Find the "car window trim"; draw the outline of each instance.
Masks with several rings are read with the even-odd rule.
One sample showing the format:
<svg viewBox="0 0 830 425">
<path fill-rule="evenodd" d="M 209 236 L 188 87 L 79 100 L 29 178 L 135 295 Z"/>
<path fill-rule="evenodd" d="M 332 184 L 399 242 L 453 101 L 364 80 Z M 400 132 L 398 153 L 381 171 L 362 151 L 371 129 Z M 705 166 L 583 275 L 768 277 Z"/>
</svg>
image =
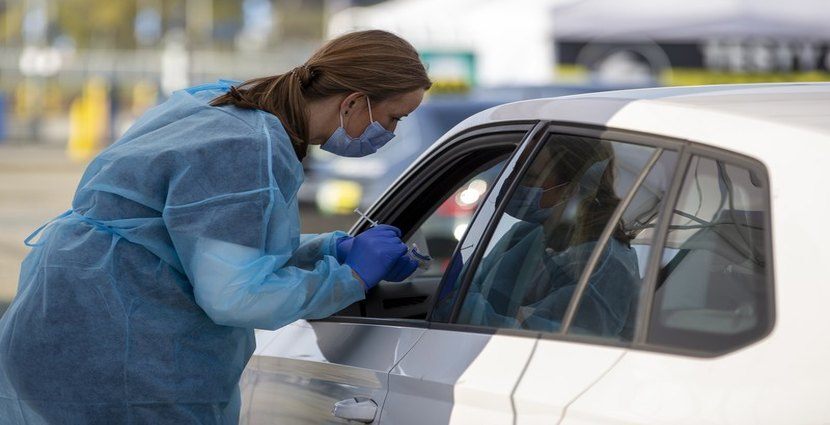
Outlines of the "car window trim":
<svg viewBox="0 0 830 425">
<path fill-rule="evenodd" d="M 647 268 L 642 282 L 634 333 L 632 340 L 632 345 L 640 345 L 645 344 L 653 303 L 655 286 L 660 270 L 660 265 L 673 212 L 682 187 L 685 174 L 690 162 L 691 156 L 688 151 L 688 142 L 678 150 L 678 159 L 674 174 L 659 214 L 652 246 L 647 263 Z"/>
<path fill-rule="evenodd" d="M 466 246 L 465 242 L 468 238 L 473 225 L 483 213 L 483 208 L 487 203 L 490 198 L 491 194 L 498 186 L 498 182 L 502 182 L 506 173 L 513 173 L 519 157 L 524 153 L 528 146 L 528 142 L 536 133 L 539 129 L 544 127 L 543 123 L 536 121 L 532 126 L 528 128 L 512 153 L 507 157 L 504 165 L 482 198 L 483 200 L 476 209 L 471 217 L 470 224 L 467 228 L 456 246 L 450 258 L 453 259 L 460 254 L 461 249 Z M 431 322 L 442 323 L 433 320 L 438 301 L 437 295 L 433 299 L 428 311 L 427 320 Z M 446 271 L 441 277 L 438 287 L 438 294 L 441 293 L 445 285 L 449 284 Z M 463 280 L 463 275 L 458 277 Z M 455 304 L 451 307 L 455 309 Z"/>
</svg>

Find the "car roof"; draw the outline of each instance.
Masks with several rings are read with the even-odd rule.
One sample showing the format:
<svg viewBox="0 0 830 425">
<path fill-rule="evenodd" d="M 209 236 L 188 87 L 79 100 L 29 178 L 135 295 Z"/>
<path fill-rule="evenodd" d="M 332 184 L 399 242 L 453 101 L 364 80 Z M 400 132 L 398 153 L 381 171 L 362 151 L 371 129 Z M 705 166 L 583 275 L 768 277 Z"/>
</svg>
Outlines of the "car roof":
<svg viewBox="0 0 830 425">
<path fill-rule="evenodd" d="M 780 136 L 782 132 L 769 132 L 771 128 L 801 131 L 830 140 L 830 83 L 784 83 L 780 84 L 756 84 L 653 88 L 602 92 L 515 102 L 494 107 L 472 116 L 451 130 L 448 135 L 479 125 L 513 121 L 546 120 L 577 123 L 644 132 L 706 143 L 751 154 L 752 149 L 741 148 L 738 139 L 752 139 L 755 143 Z M 721 136 L 729 133 L 729 138 Z"/>
<path fill-rule="evenodd" d="M 830 83 L 797 83 L 795 84 L 757 84 L 706 86 L 633 90 L 605 93 L 605 96 L 589 95 L 585 97 L 605 97 L 662 104 L 671 104 L 691 108 L 709 110 L 731 115 L 776 122 L 795 127 L 809 128 L 830 134 Z"/>
</svg>

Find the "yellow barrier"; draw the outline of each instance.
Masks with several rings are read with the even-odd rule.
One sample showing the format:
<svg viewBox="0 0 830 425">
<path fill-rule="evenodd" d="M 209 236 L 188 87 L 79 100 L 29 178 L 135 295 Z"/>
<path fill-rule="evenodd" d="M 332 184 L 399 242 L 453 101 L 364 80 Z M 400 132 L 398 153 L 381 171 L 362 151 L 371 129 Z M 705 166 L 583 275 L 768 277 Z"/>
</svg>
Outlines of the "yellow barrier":
<svg viewBox="0 0 830 425">
<path fill-rule="evenodd" d="M 73 101 L 70 107 L 70 123 L 69 136 L 67 144 L 67 156 L 74 161 L 84 162 L 89 160 L 103 148 L 109 123 L 109 103 L 106 83 L 99 79 L 92 79 L 84 87 L 81 96 Z"/>
</svg>

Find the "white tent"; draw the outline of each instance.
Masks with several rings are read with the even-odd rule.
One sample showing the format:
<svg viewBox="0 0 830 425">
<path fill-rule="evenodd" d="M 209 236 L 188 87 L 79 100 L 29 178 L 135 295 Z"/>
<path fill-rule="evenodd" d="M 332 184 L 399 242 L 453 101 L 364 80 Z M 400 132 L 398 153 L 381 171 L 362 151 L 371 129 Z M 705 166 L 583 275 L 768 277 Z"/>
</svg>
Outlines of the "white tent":
<svg viewBox="0 0 830 425">
<path fill-rule="evenodd" d="M 330 37 L 353 30 L 373 28 L 391 31 L 405 38 L 421 51 L 469 51 L 476 57 L 476 78 L 481 85 L 518 84 L 543 84 L 551 82 L 554 76 L 554 58 L 551 19 L 551 12 L 554 6 L 571 0 L 393 0 L 365 8 L 350 8 L 335 14 L 330 20 L 328 30 Z"/>
<path fill-rule="evenodd" d="M 612 37 L 618 40 L 623 40 L 628 37 L 638 39 L 646 38 L 663 41 L 682 40 L 698 40 L 702 38 L 733 38 L 766 37 L 771 39 L 830 40 L 830 0 L 702 0 L 698 1 L 678 0 L 583 0 L 554 8 L 553 13 L 557 37 L 569 39 L 591 39 L 599 37 Z"/>
</svg>

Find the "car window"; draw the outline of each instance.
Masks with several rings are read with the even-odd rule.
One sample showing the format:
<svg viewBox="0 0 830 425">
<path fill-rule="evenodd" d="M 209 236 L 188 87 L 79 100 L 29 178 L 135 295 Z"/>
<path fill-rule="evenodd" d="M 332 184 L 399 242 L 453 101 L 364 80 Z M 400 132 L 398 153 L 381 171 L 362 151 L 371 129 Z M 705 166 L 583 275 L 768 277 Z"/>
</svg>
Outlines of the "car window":
<svg viewBox="0 0 830 425">
<path fill-rule="evenodd" d="M 483 128 L 480 135 L 466 137 L 416 164 L 399 182 L 393 190 L 382 198 L 376 208 L 369 211 L 371 219 L 399 227 L 403 233 L 405 242 L 411 247 L 417 246 L 418 253 L 431 258 L 428 266 L 401 282 L 382 281 L 368 293 L 365 300 L 354 304 L 339 312 L 337 316 L 356 316 L 372 318 L 425 319 L 436 295 L 443 274 L 449 264 L 449 259 L 482 200 L 501 171 L 506 161 L 521 141 L 530 125 L 523 124 L 505 129 L 498 127 L 491 133 Z M 354 228 L 355 233 L 364 230 L 368 223 L 363 221 Z"/>
<path fill-rule="evenodd" d="M 655 148 L 591 138 L 554 134 L 545 141 L 506 201 L 504 211 L 476 269 L 456 322 L 463 324 L 557 332 L 578 282 L 606 226 L 614 226 L 614 231 L 606 246 L 610 251 L 601 257 L 601 267 L 590 277 L 585 302 L 572 326 L 600 335 L 620 335 L 627 322 L 631 303 L 636 296 L 641 275 L 638 253 L 630 244 L 636 236 L 626 221 L 650 216 L 662 198 L 664 185 L 661 180 L 650 193 L 640 192 L 639 206 L 616 223 L 610 223 L 611 217 L 655 152 Z"/>
<path fill-rule="evenodd" d="M 771 289 L 768 281 L 766 244 L 769 233 L 767 226 L 767 187 L 760 173 L 722 161 L 699 156 L 692 158 L 672 218 L 663 256 L 666 261 L 658 276 L 648 335 L 648 342 L 665 346 L 720 351 L 742 345 L 762 335 L 770 322 Z"/>
<path fill-rule="evenodd" d="M 463 236 L 471 220 L 476 209 L 504 166 L 505 157 L 500 157 L 494 162 L 483 167 L 484 169 L 463 180 L 461 186 L 453 192 L 444 194 L 444 198 L 407 240 L 407 245 L 417 247 L 419 251 L 431 257 L 430 267 L 422 272 L 421 276 L 440 277 L 448 267 L 450 259 L 458 243 Z"/>
</svg>

